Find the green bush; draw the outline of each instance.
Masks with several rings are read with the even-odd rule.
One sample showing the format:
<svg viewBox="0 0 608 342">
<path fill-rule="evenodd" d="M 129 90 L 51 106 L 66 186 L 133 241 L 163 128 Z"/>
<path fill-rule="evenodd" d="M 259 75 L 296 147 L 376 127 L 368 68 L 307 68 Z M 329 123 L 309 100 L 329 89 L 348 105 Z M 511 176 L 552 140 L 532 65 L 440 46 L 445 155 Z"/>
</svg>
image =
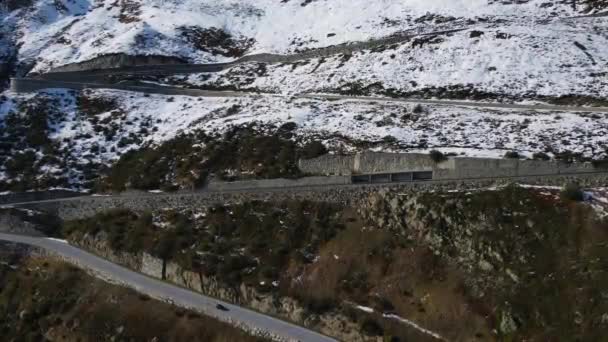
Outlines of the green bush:
<svg viewBox="0 0 608 342">
<path fill-rule="evenodd" d="M 566 163 L 580 162 L 584 162 L 586 158 L 579 152 L 577 153 L 567 150 L 563 151 L 554 153 L 555 155 L 555 159 L 559 160 Z"/>
<path fill-rule="evenodd" d="M 415 114 L 422 114 L 426 113 L 426 109 L 420 104 L 418 104 L 413 108 L 412 112 Z"/>
<path fill-rule="evenodd" d="M 83 113 L 89 117 L 89 119 L 96 120 L 96 116 L 103 113 L 109 112 L 118 108 L 118 105 L 115 100 L 111 99 L 104 98 L 90 97 L 85 93 L 81 92 L 77 98 L 77 104 L 79 111 Z"/>
<path fill-rule="evenodd" d="M 608 169 L 608 159 L 602 159 L 600 160 L 596 160 L 592 161 L 592 165 L 596 168 L 603 169 Z"/>
<path fill-rule="evenodd" d="M 441 152 L 437 150 L 432 150 L 429 152 L 429 156 L 433 162 L 434 161 L 435 163 L 439 163 L 444 161 L 447 160 L 447 157 Z"/>
<path fill-rule="evenodd" d="M 504 158 L 511 159 L 519 159 L 521 157 L 519 153 L 520 152 L 514 151 L 509 151 L 505 153 Z"/>
<path fill-rule="evenodd" d="M 311 159 L 328 153 L 327 149 L 324 144 L 319 141 L 312 141 L 304 146 L 302 150 L 302 157 L 306 159 Z"/>
<path fill-rule="evenodd" d="M 583 201 L 584 199 L 584 194 L 581 188 L 578 184 L 572 183 L 570 183 L 565 185 L 561 192 L 561 197 L 566 200 L 577 201 Z"/>
<path fill-rule="evenodd" d="M 373 319 L 371 318 L 365 318 L 361 323 L 361 329 L 363 333 L 369 336 L 383 336 L 384 334 L 384 330 L 380 324 Z"/>
<path fill-rule="evenodd" d="M 547 161 L 551 159 L 549 155 L 543 152 L 536 152 L 538 153 L 534 153 L 532 157 L 535 160 L 540 160 Z"/>
<path fill-rule="evenodd" d="M 292 125 L 286 125 L 273 134 L 260 133 L 252 128 L 235 128 L 219 136 L 210 136 L 202 132 L 181 135 L 158 146 L 148 146 L 127 152 L 109 169 L 98 183 L 97 191 L 123 191 L 129 188 L 142 190 L 161 189 L 169 191 L 181 188 L 196 188 L 204 185 L 211 173 L 223 180 L 236 180 L 245 178 L 276 178 L 285 177 L 289 178 L 302 176 L 297 166 L 299 158 L 313 158 L 328 152 L 326 148 L 320 141 L 312 141 L 302 146 L 284 136 L 286 131 L 296 128 Z"/>
</svg>

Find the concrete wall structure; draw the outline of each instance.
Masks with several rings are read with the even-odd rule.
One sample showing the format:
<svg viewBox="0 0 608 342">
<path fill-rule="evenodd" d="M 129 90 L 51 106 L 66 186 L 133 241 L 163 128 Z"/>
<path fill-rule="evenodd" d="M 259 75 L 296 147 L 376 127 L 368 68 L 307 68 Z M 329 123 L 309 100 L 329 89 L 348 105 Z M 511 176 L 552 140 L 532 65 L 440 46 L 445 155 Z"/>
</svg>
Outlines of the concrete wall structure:
<svg viewBox="0 0 608 342">
<path fill-rule="evenodd" d="M 326 186 L 345 185 L 350 184 L 350 177 L 344 176 L 330 176 L 328 177 L 307 177 L 296 179 L 274 179 L 252 180 L 233 182 L 211 181 L 207 186 L 206 190 L 211 191 L 240 191 L 248 189 L 261 189 L 284 188 L 319 186 L 328 185 Z"/>
<path fill-rule="evenodd" d="M 48 212 L 65 219 L 72 219 L 91 216 L 98 212 L 114 208 L 126 208 L 138 211 L 149 211 L 161 208 L 185 208 L 194 209 L 216 203 L 231 203 L 249 200 L 278 201 L 296 199 L 348 203 L 379 189 L 424 191 L 429 190 L 437 191 L 479 188 L 517 182 L 538 185 L 562 186 L 570 182 L 590 187 L 608 186 L 608 170 L 594 168 L 591 163 L 566 164 L 553 161 L 539 161 L 508 159 L 452 158 L 440 163 L 433 162 L 427 154 L 364 153 L 359 155 L 341 156 L 329 155 L 310 160 L 300 160 L 300 166 L 304 172 L 322 174 L 334 174 L 330 176 L 305 177 L 298 179 L 275 179 L 228 182 L 211 181 L 205 189 L 199 191 L 156 194 L 138 191 L 126 192 L 118 195 L 69 197 L 76 194 L 71 192 L 27 193 L 10 195 L 0 199 L 6 204 L 13 203 L 20 207 Z M 432 172 L 432 177 L 415 177 Z M 366 178 L 362 181 L 354 181 L 356 177 Z"/>
<path fill-rule="evenodd" d="M 123 208 L 139 211 L 149 211 L 165 208 L 179 208 L 196 210 L 201 207 L 221 203 L 228 204 L 254 200 L 269 201 L 304 200 L 344 203 L 355 203 L 359 200 L 367 197 L 370 193 L 383 189 L 402 192 L 413 191 L 439 191 L 476 189 L 492 186 L 498 186 L 516 182 L 534 185 L 553 186 L 560 186 L 573 182 L 585 187 L 602 187 L 608 185 L 608 172 L 602 173 L 584 173 L 571 175 L 527 176 L 453 180 L 436 180 L 387 184 L 335 185 L 325 185 L 279 188 L 274 188 L 224 191 L 204 191 L 185 193 L 147 194 L 118 195 L 114 196 L 90 196 L 64 199 L 55 201 L 39 202 L 18 205 L 19 207 L 46 212 L 57 215 L 63 219 L 77 219 L 91 216 L 98 212 L 116 208 Z"/>
<path fill-rule="evenodd" d="M 565 163 L 557 161 L 549 161 L 506 159 L 451 157 L 444 161 L 437 163 L 432 160 L 428 154 L 402 153 L 381 153 L 365 152 L 359 154 L 342 156 L 332 155 L 327 155 L 312 159 L 299 161 L 299 167 L 304 173 L 322 175 L 345 175 L 343 176 L 424 171 L 433 171 L 433 179 L 459 179 L 505 177 L 567 174 L 576 173 L 599 172 L 591 163 Z"/>
</svg>

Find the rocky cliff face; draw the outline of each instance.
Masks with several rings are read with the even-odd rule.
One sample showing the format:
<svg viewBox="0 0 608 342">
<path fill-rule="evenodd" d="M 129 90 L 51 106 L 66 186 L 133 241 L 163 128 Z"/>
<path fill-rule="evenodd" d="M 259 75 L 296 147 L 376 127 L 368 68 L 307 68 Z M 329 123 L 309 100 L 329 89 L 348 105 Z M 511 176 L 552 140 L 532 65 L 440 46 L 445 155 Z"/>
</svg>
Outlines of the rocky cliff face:
<svg viewBox="0 0 608 342">
<path fill-rule="evenodd" d="M 510 224 L 496 224 L 496 217 L 488 217 L 486 212 L 474 212 L 468 207 L 471 199 L 462 201 L 462 198 L 429 193 L 417 196 L 410 193 L 409 195 L 386 191 L 380 191 L 365 200 L 360 208 L 361 216 L 383 228 L 388 229 L 400 234 L 405 234 L 409 240 L 428 246 L 433 253 L 454 263 L 467 274 L 471 292 L 475 297 L 482 298 L 487 289 L 512 285 L 518 281 L 517 275 L 505 264 L 504 255 L 508 253 L 520 252 L 522 257 L 526 254 L 523 250 L 525 240 L 514 239 L 509 241 L 512 249 L 507 249 L 502 240 L 492 241 L 485 238 L 488 234 L 496 235 L 509 234 L 506 230 L 510 228 Z M 529 218 L 526 222 L 526 228 L 532 228 L 536 222 Z M 505 214 L 513 209 L 505 208 Z"/>
<path fill-rule="evenodd" d="M 182 64 L 187 62 L 185 60 L 175 57 L 159 56 L 153 55 L 135 56 L 119 53 L 100 56 L 87 61 L 54 68 L 51 72 L 70 72 L 86 70 L 105 69 L 112 68 L 129 67 L 141 65 L 161 65 Z"/>
<path fill-rule="evenodd" d="M 529 188 L 512 185 L 504 187 L 464 191 L 443 191 L 381 190 L 370 193 L 343 210 L 338 223 L 345 225 L 310 254 L 302 254 L 307 260 L 298 262 L 299 254 L 294 254 L 279 271 L 281 276 L 241 278 L 232 284 L 227 267 L 211 274 L 222 278 L 206 277 L 198 268 L 222 265 L 230 250 L 241 248 L 239 243 L 221 251 L 216 259 L 210 258 L 194 263 L 184 263 L 180 255 L 167 262 L 147 253 L 129 254 L 113 252 L 104 233 L 76 235 L 74 243 L 144 273 L 203 293 L 293 321 L 345 341 L 368 341 L 376 338 L 366 336 L 397 334 L 418 341 L 430 336 L 429 331 L 448 340 L 524 340 L 536 336 L 543 340 L 555 340 L 559 336 L 582 336 L 584 340 L 598 340 L 597 328 L 608 325 L 608 303 L 594 304 L 594 298 L 606 298 L 606 266 L 597 260 L 608 260 L 608 221 L 597 216 L 592 205 L 562 199 L 558 190 L 547 188 Z M 246 227 L 248 216 L 240 216 L 236 207 L 228 207 L 224 214 L 200 213 L 207 224 L 191 223 L 192 230 L 181 227 L 187 247 L 195 240 L 206 241 L 207 236 L 195 233 L 201 227 Z M 383 332 L 356 315 L 362 311 L 393 322 L 397 329 L 385 328 Z M 267 279 L 277 279 L 278 287 L 257 286 Z M 276 222 L 261 230 L 255 230 L 255 237 L 285 222 Z M 208 240 L 208 244 L 217 244 L 217 230 L 205 228 L 216 241 Z M 261 208 L 247 207 L 247 213 L 265 213 Z M 320 224 L 318 233 L 327 232 L 331 224 Z M 560 333 L 547 330 L 547 326 L 560 326 Z M 291 221 L 280 230 L 289 230 L 297 221 Z M 136 229 L 124 224 L 120 224 L 121 229 Z M 265 251 L 276 247 L 264 244 Z M 330 311 L 316 310 L 320 305 Z M 277 237 L 267 236 L 261 242 Z M 248 272 L 246 267 L 235 272 Z"/>
<path fill-rule="evenodd" d="M 136 255 L 115 251 L 109 245 L 107 234 L 102 231 L 95 235 L 85 234 L 81 239 L 69 241 L 73 244 L 81 248 L 92 252 L 110 261 L 127 267 L 131 269 L 140 271 L 142 268 L 142 255 Z"/>
<path fill-rule="evenodd" d="M 163 260 L 146 253 L 133 254 L 115 251 L 110 247 L 105 232 L 100 232 L 95 235 L 86 234 L 80 239 L 69 242 L 114 262 L 153 277 L 166 280 L 170 282 L 202 293 L 206 295 L 241 305 L 309 327 L 328 335 L 346 341 L 380 341 L 380 338 L 365 336 L 359 332 L 360 328 L 357 324 L 339 312 L 328 312 L 321 315 L 312 314 L 295 299 L 287 297 L 282 297 L 273 293 L 262 293 L 250 286 L 243 284 L 237 287 L 228 287 L 211 277 L 207 277 L 201 273 L 186 270 L 176 263 Z"/>
<path fill-rule="evenodd" d="M 431 192 L 408 196 L 397 192 L 380 191 L 362 202 L 359 211 L 369 221 L 406 237 L 416 245 L 427 246 L 433 254 L 457 268 L 463 277 L 462 290 L 477 312 L 484 312 L 497 336 L 519 340 L 529 336 L 542 336 L 549 339 L 559 336 L 546 330 L 548 326 L 559 326 L 561 336 L 584 336 L 593 340 L 593 332 L 586 330 L 585 326 L 601 326 L 608 309 L 606 302 L 595 308 L 594 297 L 605 295 L 605 271 L 595 263 L 608 252 L 601 240 L 605 241 L 608 232 L 606 220 L 597 217 L 591 205 L 561 199 L 558 191 L 549 189 L 528 189 L 510 185 L 503 189 L 453 192 Z M 570 291 L 574 291 L 586 299 L 575 300 Z"/>
<path fill-rule="evenodd" d="M 6 233 L 27 235 L 34 236 L 53 236 L 58 229 L 60 223 L 58 219 L 50 215 L 24 209 L 6 208 L 0 208 L 0 232 Z"/>
</svg>

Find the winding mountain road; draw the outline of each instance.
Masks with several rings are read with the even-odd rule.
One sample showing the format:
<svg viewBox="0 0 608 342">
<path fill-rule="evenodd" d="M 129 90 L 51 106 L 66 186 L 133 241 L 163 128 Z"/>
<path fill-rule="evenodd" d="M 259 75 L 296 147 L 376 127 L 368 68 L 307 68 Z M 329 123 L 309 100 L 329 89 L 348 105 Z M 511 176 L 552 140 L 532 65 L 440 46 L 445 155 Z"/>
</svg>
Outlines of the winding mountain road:
<svg viewBox="0 0 608 342">
<path fill-rule="evenodd" d="M 153 65 L 91 70 L 74 71 L 67 68 L 63 71 L 49 73 L 35 77 L 17 78 L 11 79 L 11 89 L 15 92 L 28 92 L 52 88 L 63 88 L 79 90 L 89 88 L 100 88 L 152 93 L 206 97 L 242 97 L 255 95 L 249 92 L 199 90 L 148 84 L 125 84 L 104 82 L 107 76 L 122 75 L 161 75 L 184 74 L 207 72 L 219 72 L 240 64 L 250 62 L 273 63 L 286 63 L 307 59 L 324 57 L 405 42 L 416 36 L 447 34 L 467 29 L 466 27 L 450 30 L 421 33 L 406 32 L 402 34 L 368 42 L 360 42 L 308 51 L 288 56 L 266 54 L 247 56 L 234 62 L 203 65 Z M 105 279 L 131 287 L 152 297 L 169 301 L 182 307 L 191 308 L 224 321 L 240 322 L 252 328 L 257 328 L 293 341 L 323 342 L 336 340 L 300 326 L 238 306 L 221 301 L 144 275 L 115 264 L 61 241 L 53 239 L 0 233 L 0 240 L 35 246 L 59 255 L 80 267 L 93 271 Z M 435 100 L 411 98 L 398 98 L 320 94 L 300 94 L 296 95 L 267 94 L 263 96 L 278 96 L 288 98 L 315 99 L 334 101 L 390 102 L 413 103 L 437 105 L 522 110 L 570 112 L 595 112 L 608 113 L 608 107 L 596 107 L 495 103 L 472 101 Z M 600 14 L 568 18 L 573 19 L 606 16 L 605 12 Z M 78 201 L 82 198 L 58 199 L 48 201 Z M 216 304 L 223 304 L 229 311 L 216 310 Z M 34 201 L 26 203 L 39 203 L 47 201 Z"/>
<path fill-rule="evenodd" d="M 185 308 L 193 309 L 227 322 L 238 322 L 253 328 L 259 329 L 281 337 L 289 341 L 333 342 L 337 340 L 297 325 L 293 324 L 238 306 L 225 302 L 146 276 L 110 262 L 59 240 L 44 238 L 0 233 L 0 240 L 8 241 L 38 247 L 59 255 L 70 262 L 80 267 L 91 271 L 112 282 L 122 284 L 155 298 L 164 300 Z M 217 303 L 225 306 L 229 311 L 225 311 L 216 309 Z"/>
<path fill-rule="evenodd" d="M 219 91 L 183 88 L 147 83 L 130 82 L 122 83 L 111 79 L 115 76 L 164 76 L 180 74 L 207 73 L 219 72 L 241 64 L 253 62 L 270 64 L 277 63 L 291 63 L 316 58 L 324 58 L 342 54 L 349 54 L 363 50 L 371 50 L 409 41 L 416 37 L 447 35 L 472 28 L 472 25 L 462 25 L 456 28 L 430 31 L 422 29 L 413 29 L 397 33 L 390 36 L 368 41 L 354 42 L 297 52 L 293 54 L 281 55 L 264 53 L 248 55 L 231 62 L 208 64 L 172 64 L 136 65 L 117 67 L 108 67 L 108 61 L 103 62 L 103 57 L 85 62 L 60 67 L 44 74 L 11 79 L 11 90 L 16 93 L 29 92 L 53 88 L 62 88 L 78 90 L 87 89 L 112 89 L 148 93 L 202 97 L 246 97 L 260 94 L 244 91 Z M 593 112 L 608 113 L 608 107 L 566 106 L 543 104 L 525 104 L 495 103 L 480 101 L 471 101 L 407 98 L 376 97 L 370 96 L 353 96 L 330 94 L 262 94 L 265 96 L 327 100 L 341 100 L 388 103 L 393 102 L 437 105 L 520 110 L 566 112 Z M 561 19 L 576 19 L 605 16 L 606 12 L 592 15 Z"/>
<path fill-rule="evenodd" d="M 178 95 L 200 97 L 247 97 L 256 96 L 279 97 L 287 99 L 311 99 L 335 101 L 348 101 L 394 103 L 408 103 L 447 106 L 498 109 L 537 111 L 568 112 L 585 112 L 608 113 L 608 107 L 572 106 L 567 106 L 544 104 L 522 104 L 490 102 L 411 98 L 400 98 L 365 96 L 353 96 L 333 94 L 264 94 L 242 91 L 221 91 L 181 88 L 151 84 L 120 84 L 66 81 L 34 78 L 11 78 L 11 90 L 16 93 L 37 91 L 46 89 L 59 88 L 79 90 L 88 89 L 109 89 L 140 92 L 152 94 Z"/>
</svg>

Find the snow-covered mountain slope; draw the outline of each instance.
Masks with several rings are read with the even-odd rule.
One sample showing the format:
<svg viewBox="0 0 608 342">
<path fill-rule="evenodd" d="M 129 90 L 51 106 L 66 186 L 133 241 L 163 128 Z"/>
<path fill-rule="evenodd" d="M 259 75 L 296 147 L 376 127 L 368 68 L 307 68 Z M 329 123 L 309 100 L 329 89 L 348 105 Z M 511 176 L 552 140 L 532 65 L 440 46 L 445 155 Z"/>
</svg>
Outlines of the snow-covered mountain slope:
<svg viewBox="0 0 608 342">
<path fill-rule="evenodd" d="M 242 65 L 218 74 L 192 75 L 186 81 L 193 85 L 236 86 L 259 89 L 266 91 L 291 93 L 341 90 L 347 92 L 355 87 L 362 89 L 370 87 L 380 93 L 387 90 L 407 94 L 423 94 L 430 89 L 437 88 L 465 94 L 477 92 L 516 98 L 536 98 L 572 95 L 608 98 L 608 27 L 606 18 L 586 18 L 574 20 L 556 20 L 549 23 L 521 22 L 498 25 L 475 24 L 472 28 L 459 32 L 423 37 L 383 50 L 357 52 L 352 55 L 318 59 L 303 63 L 268 66 L 263 74 L 257 73 L 255 79 L 251 78 L 251 70 L 259 70 L 258 65 Z"/>
<path fill-rule="evenodd" d="M 109 54 L 172 56 L 193 63 L 229 61 L 251 53 L 293 54 L 310 49 L 386 37 L 394 34 L 443 31 L 456 28 L 460 31 L 417 36 L 398 44 L 327 57 L 282 64 L 245 63 L 222 72 L 145 80 L 199 87 L 259 90 L 272 93 L 332 92 L 402 96 L 553 101 L 604 104 L 608 95 L 608 16 L 571 18 L 604 10 L 608 4 L 597 0 L 592 10 L 581 0 L 574 10 L 571 1 L 553 0 L 508 1 L 478 0 L 32 0 L 28 2 L 10 1 L 10 8 L 0 10 L 0 66 L 17 66 L 13 70 L 39 72 Z M 312 100 L 290 100 L 288 96 L 271 96 L 212 99 L 107 91 L 80 93 L 59 90 L 37 94 L 14 94 L 6 91 L 0 99 L 0 182 L 10 180 L 36 180 L 36 187 L 64 186 L 89 188 L 98 171 L 128 151 L 149 144 L 161 144 L 184 132 L 196 130 L 218 134 L 233 126 L 255 124 L 280 126 L 287 122 L 296 122 L 295 137 L 321 140 L 334 149 L 372 148 L 385 150 L 422 151 L 436 149 L 476 156 L 502 156 L 508 150 L 517 150 L 528 156 L 535 152 L 572 153 L 595 159 L 605 158 L 608 133 L 608 118 L 603 114 L 534 112 L 438 106 L 416 107 L 404 104 L 369 104 Z"/>
<path fill-rule="evenodd" d="M 219 29 L 242 48 L 238 52 L 256 53 L 260 52 L 287 53 L 300 49 L 312 48 L 376 38 L 407 30 L 442 25 L 473 25 L 481 23 L 526 22 L 544 21 L 579 14 L 565 1 L 537 1 L 449 0 L 409 0 L 405 1 L 381 0 L 371 2 L 366 0 L 203 0 L 34 0 L 31 6 L 13 12 L 4 20 L 15 23 L 15 41 L 20 46 L 18 59 L 36 64 L 34 70 L 43 71 L 51 67 L 87 60 L 99 55 L 113 53 L 170 55 L 186 58 L 192 62 L 206 62 L 224 60 L 235 56 L 204 48 L 218 39 L 228 38 L 207 29 Z"/>
<path fill-rule="evenodd" d="M 269 65 L 266 74 L 249 77 L 250 71 L 259 69 L 257 65 L 241 66 L 218 75 L 188 78 L 188 84 L 199 85 L 250 87 L 273 92 L 340 91 L 371 87 L 380 93 L 414 94 L 454 96 L 454 92 L 499 94 L 515 98 L 528 98 L 570 96 L 587 96 L 595 99 L 607 96 L 608 28 L 606 17 L 571 19 L 575 16 L 599 10 L 581 1 L 575 11 L 571 1 L 417 0 L 398 1 L 390 0 L 369 1 L 365 0 L 255 0 L 34 0 L 31 5 L 5 13 L 2 20 L 4 47 L 17 46 L 17 63 L 32 66 L 33 72 L 44 72 L 54 67 L 89 60 L 100 55 L 113 54 L 174 56 L 193 63 L 230 61 L 246 54 L 263 53 L 292 54 L 304 50 L 358 41 L 372 40 L 398 33 L 430 32 L 451 29 L 465 29 L 459 32 L 419 37 L 387 49 L 363 50 L 354 54 L 289 65 Z"/>
<path fill-rule="evenodd" d="M 231 128 L 249 126 L 254 123 L 259 127 L 279 127 L 288 122 L 295 123 L 294 133 L 298 140 L 308 141 L 312 139 L 323 142 L 332 150 L 348 151 L 366 146 L 373 149 L 389 151 L 427 151 L 431 149 L 477 156 L 502 157 L 506 151 L 518 151 L 523 155 L 531 156 L 534 152 L 547 152 L 549 156 L 567 151 L 587 157 L 602 158 L 607 156 L 608 119 L 605 114 L 534 112 L 465 108 L 433 105 L 420 107 L 398 103 L 386 104 L 339 101 L 332 102 L 309 99 L 291 100 L 287 97 L 257 96 L 238 98 L 200 98 L 162 95 L 136 96 L 129 92 L 99 90 L 80 94 L 60 90 L 34 95 L 21 95 L 0 100 L 0 132 L 4 144 L 0 150 L 0 182 L 35 176 L 41 186 L 68 186 L 74 188 L 91 188 L 90 182 L 104 165 L 110 165 L 128 151 L 152 144 L 159 145 L 183 133 L 197 131 L 219 136 Z M 22 172 L 23 165 L 28 163 L 33 171 Z"/>
</svg>

